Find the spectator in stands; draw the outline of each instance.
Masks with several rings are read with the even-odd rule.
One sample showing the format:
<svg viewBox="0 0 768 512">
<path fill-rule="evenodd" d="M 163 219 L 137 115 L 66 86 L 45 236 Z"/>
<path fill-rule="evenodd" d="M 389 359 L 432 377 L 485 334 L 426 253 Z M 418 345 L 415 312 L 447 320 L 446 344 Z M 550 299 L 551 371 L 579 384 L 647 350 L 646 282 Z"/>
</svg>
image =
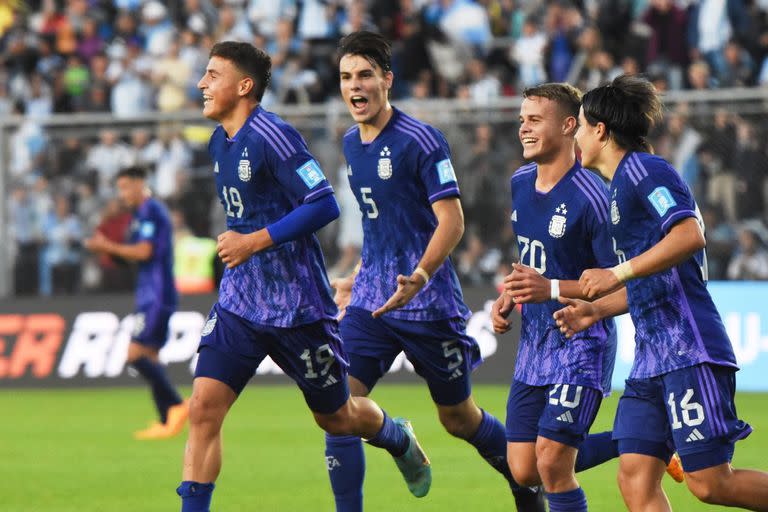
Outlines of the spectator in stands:
<svg viewBox="0 0 768 512">
<path fill-rule="evenodd" d="M 755 71 L 754 67 L 754 63 L 749 53 L 735 40 L 732 40 L 727 43 L 723 52 L 723 70 L 722 74 L 718 76 L 718 82 L 720 87 L 747 87 L 754 83 L 753 79 Z"/>
<path fill-rule="evenodd" d="M 278 29 L 278 24 L 285 21 L 292 25 L 298 11 L 297 0 L 248 0 L 246 10 L 248 18 L 251 22 L 257 32 L 270 40 L 277 37 Z"/>
<path fill-rule="evenodd" d="M 69 199 L 65 196 L 57 196 L 55 200 L 55 208 L 43 221 L 43 232 L 46 239 L 40 255 L 39 282 L 40 295 L 48 296 L 55 292 L 62 291 L 70 294 L 75 292 L 79 281 L 80 251 L 80 243 L 83 233 L 80 221 L 72 211 Z"/>
<path fill-rule="evenodd" d="M 25 111 L 27 116 L 37 118 L 45 118 L 52 114 L 53 108 L 53 103 L 51 90 L 49 86 L 44 80 L 42 75 L 38 73 L 32 73 L 30 80 L 30 85 L 29 94 L 25 102 Z"/>
<path fill-rule="evenodd" d="M 445 8 L 438 22 L 440 28 L 453 42 L 471 47 L 477 55 L 484 55 L 492 37 L 488 14 L 484 7 L 470 0 L 443 0 Z"/>
<path fill-rule="evenodd" d="M 132 155 L 129 147 L 120 140 L 116 131 L 105 127 L 99 133 L 99 142 L 90 148 L 87 154 L 85 165 L 86 169 L 95 174 L 98 195 L 104 198 L 112 196 L 113 180 L 119 170 L 130 165 Z"/>
<path fill-rule="evenodd" d="M 304 0 L 302 3 L 302 8 L 298 16 L 297 35 L 303 40 L 328 39 L 336 36 L 337 30 L 335 22 L 339 0 Z"/>
<path fill-rule="evenodd" d="M 760 218 L 764 210 L 763 197 L 764 184 L 768 181 L 768 163 L 763 146 L 754 126 L 749 121 L 738 118 L 736 122 L 736 138 L 735 151 L 732 158 L 732 163 L 734 171 L 736 192 L 738 196 L 737 207 L 737 219 Z"/>
<path fill-rule="evenodd" d="M 493 72 L 489 72 L 484 61 L 478 58 L 472 58 L 467 65 L 469 95 L 473 102 L 480 105 L 487 105 L 501 96 L 501 84 L 499 80 Z"/>
<path fill-rule="evenodd" d="M 548 43 L 546 34 L 540 30 L 537 22 L 532 18 L 528 18 L 523 25 L 521 37 L 515 42 L 510 55 L 518 67 L 518 90 L 522 90 L 527 87 L 547 81 L 544 67 L 544 50 Z"/>
<path fill-rule="evenodd" d="M 72 54 L 68 57 L 66 66 L 63 71 L 64 86 L 74 105 L 78 109 L 83 105 L 90 80 L 90 73 L 88 68 L 83 63 L 80 57 L 76 54 Z"/>
<path fill-rule="evenodd" d="M 113 60 L 108 67 L 107 76 L 112 84 L 111 99 L 111 105 L 112 113 L 118 117 L 129 117 L 139 115 L 150 111 L 152 107 L 152 90 L 149 80 L 152 60 L 141 54 L 141 48 L 131 44 L 124 48 L 124 52 L 119 60 Z"/>
<path fill-rule="evenodd" d="M 13 186 L 9 199 L 8 210 L 10 219 L 9 224 L 9 234 L 15 245 L 14 251 L 15 255 L 13 269 L 14 293 L 18 295 L 34 294 L 38 292 L 39 258 L 39 251 L 42 238 L 42 219 L 40 211 L 32 196 L 24 185 Z"/>
<path fill-rule="evenodd" d="M 79 34 L 79 41 L 77 47 L 77 53 L 87 64 L 94 56 L 99 54 L 105 49 L 106 43 L 99 33 L 97 21 L 91 17 L 86 17 L 83 21 L 82 29 Z"/>
<path fill-rule="evenodd" d="M 728 267 L 727 275 L 729 279 L 736 280 L 768 280 L 768 251 L 766 251 L 764 242 L 761 240 L 755 227 L 747 226 L 741 229 L 738 236 L 738 240 L 739 246 Z"/>
<path fill-rule="evenodd" d="M 171 125 L 162 125 L 158 128 L 157 139 L 150 144 L 151 149 L 147 152 L 154 153 L 155 160 L 154 173 L 149 179 L 154 193 L 163 200 L 173 198 L 183 187 L 188 176 L 184 171 L 188 169 L 191 159 L 191 153 L 178 128 Z"/>
<path fill-rule="evenodd" d="M 47 136 L 39 122 L 34 117 L 25 117 L 16 130 L 10 137 L 10 155 L 9 170 L 12 178 L 24 179 L 41 175 L 46 159 Z M 25 110 L 23 103 L 17 102 L 14 106 L 14 113 L 18 115 L 23 114 Z"/>
<path fill-rule="evenodd" d="M 168 16 L 167 9 L 162 3 L 156 0 L 150 0 L 144 4 L 141 11 L 142 15 L 142 22 L 137 31 L 144 37 L 144 49 L 148 54 L 155 57 L 159 57 L 164 54 L 166 49 L 175 36 L 175 29 Z"/>
<path fill-rule="evenodd" d="M 698 2 L 694 2 L 690 5 L 688 28 L 688 39 L 692 60 L 704 59 L 717 76 L 721 76 L 725 71 L 723 52 L 728 41 L 736 35 L 745 33 L 748 21 L 743 0 L 702 0 Z"/>
<path fill-rule="evenodd" d="M 704 205 L 701 211 L 705 227 L 705 235 L 707 244 L 706 251 L 708 266 L 709 280 L 720 280 L 726 278 L 726 272 L 728 264 L 731 259 L 736 243 L 737 234 L 732 224 L 725 220 L 720 209 L 709 205 Z"/>
<path fill-rule="evenodd" d="M 253 32 L 247 19 L 243 14 L 241 9 L 230 5 L 226 4 L 219 9 L 218 16 L 218 23 L 214 31 L 214 39 L 217 41 L 232 41 L 249 42 L 253 37 Z"/>
<path fill-rule="evenodd" d="M 173 40 L 168 45 L 165 55 L 161 58 L 156 59 L 152 71 L 152 79 L 156 89 L 156 102 L 158 110 L 162 112 L 169 112 L 178 111 L 186 105 L 187 90 L 191 77 L 191 70 L 187 62 L 180 58 L 180 44 L 178 40 Z"/>
<path fill-rule="evenodd" d="M 697 90 L 706 90 L 717 87 L 718 83 L 715 77 L 712 76 L 709 64 L 703 60 L 697 60 L 690 64 L 688 71 L 688 81 L 690 89 Z"/>
<path fill-rule="evenodd" d="M 648 65 L 658 73 L 664 73 L 671 89 L 677 90 L 683 88 L 683 71 L 688 63 L 687 32 L 687 14 L 672 0 L 651 0 L 650 4 L 642 17 L 642 21 L 647 25 L 650 31 L 645 58 Z"/>
</svg>

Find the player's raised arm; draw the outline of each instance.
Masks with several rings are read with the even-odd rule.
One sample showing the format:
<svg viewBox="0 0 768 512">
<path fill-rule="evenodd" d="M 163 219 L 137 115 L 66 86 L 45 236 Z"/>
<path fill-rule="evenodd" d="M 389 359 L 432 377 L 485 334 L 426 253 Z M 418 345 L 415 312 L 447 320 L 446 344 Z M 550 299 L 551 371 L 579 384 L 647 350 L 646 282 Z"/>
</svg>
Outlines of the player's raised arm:
<svg viewBox="0 0 768 512">
<path fill-rule="evenodd" d="M 553 314 L 556 323 L 561 332 L 568 338 L 588 328 L 597 322 L 603 319 L 620 315 L 628 311 L 626 288 L 622 288 L 614 292 L 592 302 L 564 297 L 560 297 L 559 301 L 566 306 Z"/>
<path fill-rule="evenodd" d="M 597 297 L 615 290 L 628 280 L 653 275 L 680 264 L 705 247 L 706 243 L 701 227 L 697 219 L 692 217 L 687 217 L 673 225 L 667 234 L 655 245 L 641 254 L 610 269 L 588 269 L 582 275 L 579 281 L 583 294 L 590 298 Z"/>
<path fill-rule="evenodd" d="M 382 307 L 373 312 L 373 317 L 379 317 L 387 312 L 404 306 L 426 285 L 430 278 L 444 262 L 463 236 L 464 228 L 464 218 L 462 208 L 458 197 L 449 197 L 433 202 L 432 207 L 438 222 L 437 226 L 417 267 L 410 276 L 399 275 L 397 279 L 398 286 L 395 292 Z"/>
<path fill-rule="evenodd" d="M 541 303 L 550 300 L 555 300 L 559 297 L 565 297 L 581 299 L 587 298 L 577 280 L 566 280 L 548 279 L 529 266 L 515 263 L 512 272 L 504 278 L 504 287 L 506 294 L 513 298 L 515 303 Z"/>
</svg>

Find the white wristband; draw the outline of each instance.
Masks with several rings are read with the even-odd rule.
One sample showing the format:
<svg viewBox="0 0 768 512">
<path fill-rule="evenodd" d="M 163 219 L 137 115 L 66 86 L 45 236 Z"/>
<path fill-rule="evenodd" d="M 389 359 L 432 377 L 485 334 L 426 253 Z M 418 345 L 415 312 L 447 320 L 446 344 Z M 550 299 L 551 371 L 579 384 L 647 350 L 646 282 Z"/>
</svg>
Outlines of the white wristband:
<svg viewBox="0 0 768 512">
<path fill-rule="evenodd" d="M 414 273 L 420 276 L 424 279 L 424 283 L 425 285 L 429 282 L 430 278 L 430 276 L 428 272 L 421 267 L 417 267 L 414 271 Z"/>
<path fill-rule="evenodd" d="M 559 280 L 557 279 L 551 279 L 550 282 L 551 285 L 550 290 L 550 298 L 553 300 L 557 300 L 560 295 L 560 289 Z"/>
<path fill-rule="evenodd" d="M 629 260 L 628 260 L 610 269 L 614 274 L 620 283 L 624 283 L 629 280 L 633 279 L 635 275 Z"/>
</svg>

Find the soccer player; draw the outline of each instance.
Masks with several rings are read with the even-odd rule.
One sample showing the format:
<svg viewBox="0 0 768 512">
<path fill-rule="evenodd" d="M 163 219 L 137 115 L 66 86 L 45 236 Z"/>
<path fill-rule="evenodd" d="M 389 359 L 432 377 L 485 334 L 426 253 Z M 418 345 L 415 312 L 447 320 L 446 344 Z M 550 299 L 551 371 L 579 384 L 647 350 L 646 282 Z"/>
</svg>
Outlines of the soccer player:
<svg viewBox="0 0 768 512">
<path fill-rule="evenodd" d="M 260 102 L 270 78 L 271 58 L 248 43 L 222 42 L 212 48 L 206 71 L 198 84 L 204 99 L 203 115 L 219 122 L 209 143 L 217 192 L 226 212 L 228 230 L 218 236 L 217 251 L 226 266 L 217 301 L 203 330 L 190 405 L 190 431 L 184 459 L 183 481 L 176 491 L 182 497 L 182 512 L 209 511 L 214 484 L 221 467 L 221 426 L 228 411 L 263 359 L 268 355 L 299 385 L 318 425 L 332 434 L 365 436 L 369 444 L 387 449 L 394 457 L 410 488 L 428 488 L 431 478 L 429 463 L 406 420 L 392 420 L 372 400 L 350 397 L 347 379 L 347 364 L 336 321 L 337 310 L 332 299 L 320 248 L 313 233 L 340 214 L 331 187 L 297 131 L 276 115 L 262 109 Z"/>
<path fill-rule="evenodd" d="M 569 84 L 549 83 L 526 89 L 521 107 L 519 136 L 525 159 L 533 162 L 518 169 L 511 178 L 512 222 L 518 243 L 520 262 L 505 280 L 505 289 L 492 308 L 492 320 L 496 333 L 508 332 L 510 324 L 506 319 L 515 303 L 522 304 L 521 338 L 507 408 L 508 459 L 514 479 L 525 485 L 545 484 L 550 511 L 587 511 L 586 497 L 575 477 L 577 454 L 582 454 L 579 471 L 619 456 L 608 432 L 586 438 L 604 395 L 609 393 L 616 349 L 614 320 L 600 321 L 568 343 L 555 326 L 551 315 L 560 307 L 558 296 L 583 297 L 578 280 L 583 270 L 595 267 L 608 267 L 615 263 L 608 228 L 607 188 L 598 176 L 582 167 L 576 158 L 574 138 L 582 93 Z"/>
<path fill-rule="evenodd" d="M 340 92 L 356 124 L 344 135 L 343 146 L 350 184 L 361 208 L 364 234 L 361 265 L 356 275 L 335 281 L 337 303 L 345 311 L 340 328 L 350 360 L 350 385 L 353 396 L 367 396 L 401 351 L 405 353 L 419 375 L 426 380 L 441 422 L 449 433 L 471 443 L 492 467 L 505 476 L 511 486 L 520 511 L 544 511 L 543 497 L 535 489 L 521 488 L 512 480 L 507 463 L 504 427 L 496 418 L 479 408 L 472 399 L 470 373 L 481 362 L 477 342 L 466 334 L 465 324 L 469 314 L 449 255 L 463 234 L 463 217 L 456 178 L 445 139 L 439 131 L 390 106 L 388 95 L 394 79 L 390 64 L 391 50 L 388 40 L 377 34 L 363 31 L 348 35 L 339 43 Z M 339 463 L 328 466 L 338 512 L 361 511 L 365 459 L 359 437 L 327 436 L 327 457 Z"/>
<path fill-rule="evenodd" d="M 588 298 L 601 297 L 593 303 L 562 298 L 567 307 L 554 314 L 561 331 L 570 336 L 605 318 L 629 311 L 636 329 L 635 361 L 618 408 L 613 433 L 620 451 L 619 486 L 629 510 L 670 510 L 670 506 L 659 482 L 673 445 L 680 456 L 689 490 L 703 502 L 764 511 L 768 509 L 768 473 L 733 469 L 730 463 L 736 442 L 750 435 L 752 427 L 738 419 L 734 402 L 736 362 L 732 346 L 706 286 L 705 241 L 697 205 L 678 172 L 663 159 L 652 154 L 646 137 L 652 125 L 661 119 L 661 102 L 653 85 L 639 77 L 622 75 L 608 84 L 584 94 L 576 140 L 582 152 L 583 165 L 597 170 L 610 181 L 610 234 L 620 263 L 611 269 L 587 269 L 578 282 Z"/>
<path fill-rule="evenodd" d="M 178 299 L 173 276 L 172 224 L 167 210 L 163 204 L 152 197 L 146 182 L 146 171 L 140 167 L 127 167 L 118 172 L 116 182 L 119 199 L 134 212 L 130 230 L 130 240 L 126 243 L 118 243 L 110 240 L 97 230 L 84 244 L 88 249 L 138 263 L 135 322 L 127 357 L 128 364 L 138 371 L 150 385 L 160 421 L 152 423 L 147 429 L 135 432 L 136 439 L 160 439 L 180 434 L 188 417 L 188 407 L 170 381 L 164 367 L 158 360 L 159 351 L 167 341 L 169 319 L 176 309 Z"/>
</svg>

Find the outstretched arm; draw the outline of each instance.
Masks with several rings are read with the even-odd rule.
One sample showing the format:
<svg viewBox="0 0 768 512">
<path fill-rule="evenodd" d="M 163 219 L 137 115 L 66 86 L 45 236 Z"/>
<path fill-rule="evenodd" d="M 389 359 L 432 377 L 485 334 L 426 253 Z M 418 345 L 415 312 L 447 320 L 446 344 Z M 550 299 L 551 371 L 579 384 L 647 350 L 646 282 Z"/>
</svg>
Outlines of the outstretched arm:
<svg viewBox="0 0 768 512">
<path fill-rule="evenodd" d="M 628 311 L 626 288 L 622 288 L 593 302 L 562 297 L 558 300 L 567 307 L 555 312 L 553 316 L 561 332 L 569 339 L 576 333 L 583 331 L 600 320 L 622 314 Z"/>
<path fill-rule="evenodd" d="M 546 278 L 531 267 L 520 264 L 513 264 L 513 272 L 504 278 L 504 288 L 507 294 L 513 298 L 515 303 L 539 303 L 557 299 L 559 296 L 586 299 L 577 280 L 551 280 Z"/>
<path fill-rule="evenodd" d="M 436 201 L 431 205 L 437 218 L 438 224 L 417 267 L 410 276 L 398 275 L 397 280 L 398 286 L 396 291 L 383 306 L 373 312 L 373 317 L 378 317 L 390 311 L 404 306 L 424 287 L 429 279 L 439 268 L 461 239 L 464 231 L 464 218 L 460 200 L 456 197 L 450 197 Z"/>
<path fill-rule="evenodd" d="M 97 230 L 92 237 L 84 241 L 84 246 L 88 249 L 94 252 L 102 252 L 128 260 L 141 262 L 148 260 L 152 257 L 153 247 L 151 241 L 143 240 L 133 244 L 127 244 L 115 242 L 109 239 Z"/>
<path fill-rule="evenodd" d="M 631 279 L 650 276 L 668 269 L 688 259 L 696 252 L 704 248 L 706 243 L 701 227 L 695 217 L 687 217 L 674 225 L 667 234 L 656 244 L 645 252 L 610 269 L 590 269 L 583 272 L 579 282 L 583 293 L 589 298 L 594 298 L 616 290 L 625 282 Z"/>
</svg>

